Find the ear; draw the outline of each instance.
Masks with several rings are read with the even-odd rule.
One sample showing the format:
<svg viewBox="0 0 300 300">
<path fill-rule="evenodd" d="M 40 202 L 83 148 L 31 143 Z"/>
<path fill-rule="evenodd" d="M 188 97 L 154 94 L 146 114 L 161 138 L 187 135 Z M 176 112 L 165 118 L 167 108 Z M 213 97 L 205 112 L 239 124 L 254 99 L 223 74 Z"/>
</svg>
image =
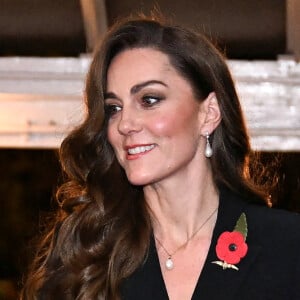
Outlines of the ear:
<svg viewBox="0 0 300 300">
<path fill-rule="evenodd" d="M 201 134 L 205 136 L 207 132 L 208 133 L 211 134 L 216 128 L 220 123 L 222 118 L 221 119 L 221 114 L 217 98 L 215 93 L 211 92 L 205 100 L 201 102 L 202 110 L 202 118 L 204 113 L 204 122 L 203 119 L 202 119 Z"/>
</svg>

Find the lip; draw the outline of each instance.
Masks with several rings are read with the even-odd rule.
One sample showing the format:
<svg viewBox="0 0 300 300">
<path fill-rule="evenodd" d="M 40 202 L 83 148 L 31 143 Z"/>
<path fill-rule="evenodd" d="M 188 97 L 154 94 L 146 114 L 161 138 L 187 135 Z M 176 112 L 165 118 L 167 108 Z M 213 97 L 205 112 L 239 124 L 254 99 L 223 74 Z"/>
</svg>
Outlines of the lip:
<svg viewBox="0 0 300 300">
<path fill-rule="evenodd" d="M 132 145 L 128 145 L 123 148 L 126 150 L 126 156 L 127 160 L 133 160 L 138 159 L 138 158 L 147 154 L 153 150 L 156 146 L 156 144 L 136 144 Z"/>
</svg>

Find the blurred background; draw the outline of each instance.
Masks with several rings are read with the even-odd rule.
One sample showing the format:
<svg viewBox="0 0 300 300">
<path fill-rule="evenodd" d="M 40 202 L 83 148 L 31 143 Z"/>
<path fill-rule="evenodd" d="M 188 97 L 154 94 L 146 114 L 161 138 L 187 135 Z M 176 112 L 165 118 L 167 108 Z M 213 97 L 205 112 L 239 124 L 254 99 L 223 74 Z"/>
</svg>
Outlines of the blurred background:
<svg viewBox="0 0 300 300">
<path fill-rule="evenodd" d="M 277 178 L 272 197 L 275 207 L 300 212 L 300 67 L 298 62 L 300 55 L 300 0 L 254 0 L 250 1 L 232 0 L 159 0 L 153 1 L 121 0 L 0 0 L 0 196 L 0 299 L 17 299 L 17 294 L 22 282 L 22 276 L 26 270 L 33 253 L 34 238 L 39 234 L 47 218 L 56 208 L 54 199 L 55 191 L 61 179 L 57 151 L 62 139 L 69 130 L 81 120 L 84 113 L 82 102 L 85 75 L 90 61 L 91 52 L 108 27 L 121 17 L 142 12 L 146 14 L 156 10 L 177 22 L 200 30 L 210 37 L 227 56 L 241 99 L 248 125 L 253 149 L 261 155 L 262 161 L 272 167 L 265 180 Z"/>
</svg>

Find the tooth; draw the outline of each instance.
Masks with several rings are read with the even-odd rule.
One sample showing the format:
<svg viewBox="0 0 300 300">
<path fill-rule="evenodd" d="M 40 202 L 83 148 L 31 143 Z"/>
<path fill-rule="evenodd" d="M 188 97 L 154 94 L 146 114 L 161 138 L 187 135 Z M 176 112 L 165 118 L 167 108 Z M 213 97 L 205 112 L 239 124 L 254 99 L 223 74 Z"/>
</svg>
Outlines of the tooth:
<svg viewBox="0 0 300 300">
<path fill-rule="evenodd" d="M 154 148 L 154 145 L 150 145 L 148 146 L 142 146 L 129 149 L 128 148 L 128 153 L 131 154 L 136 154 L 145 152 L 150 150 Z"/>
</svg>

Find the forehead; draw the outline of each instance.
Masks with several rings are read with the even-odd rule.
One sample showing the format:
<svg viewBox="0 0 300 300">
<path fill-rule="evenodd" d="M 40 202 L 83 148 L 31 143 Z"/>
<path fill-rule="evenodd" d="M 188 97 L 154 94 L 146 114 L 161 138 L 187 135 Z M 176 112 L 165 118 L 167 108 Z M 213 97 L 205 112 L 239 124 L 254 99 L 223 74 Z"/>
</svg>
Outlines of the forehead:
<svg viewBox="0 0 300 300">
<path fill-rule="evenodd" d="M 180 76 L 175 69 L 171 64 L 168 56 L 160 51 L 150 48 L 138 48 L 136 49 L 132 49 L 126 50 L 120 53 L 115 57 L 114 57 L 109 66 L 108 71 L 107 77 L 108 81 L 108 87 L 116 81 L 124 83 L 133 78 L 138 79 L 145 80 L 157 78 L 165 78 L 169 76 Z"/>
<path fill-rule="evenodd" d="M 116 64 L 121 64 L 122 62 L 138 60 L 146 65 L 147 63 L 152 64 L 156 62 L 157 64 L 170 65 L 170 63 L 168 55 L 159 50 L 152 48 L 148 47 L 144 47 L 142 48 L 137 48 L 127 49 L 117 54 L 112 60 L 109 67 L 110 68 Z"/>
</svg>

